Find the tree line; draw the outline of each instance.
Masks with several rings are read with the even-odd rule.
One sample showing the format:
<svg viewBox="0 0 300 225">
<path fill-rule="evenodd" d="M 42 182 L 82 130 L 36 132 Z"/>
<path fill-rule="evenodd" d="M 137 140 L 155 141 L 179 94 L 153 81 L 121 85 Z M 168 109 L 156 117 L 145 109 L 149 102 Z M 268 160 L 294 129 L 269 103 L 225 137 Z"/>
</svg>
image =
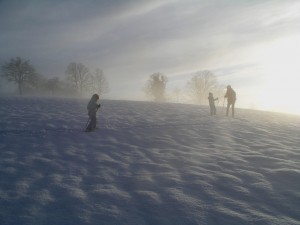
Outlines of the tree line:
<svg viewBox="0 0 300 225">
<path fill-rule="evenodd" d="M 151 75 L 145 84 L 144 91 L 147 97 L 156 102 L 172 101 L 179 102 L 190 102 L 198 104 L 206 104 L 209 92 L 213 92 L 215 96 L 222 96 L 224 91 L 223 86 L 219 85 L 217 78 L 212 72 L 207 70 L 202 70 L 204 71 L 199 71 L 195 73 L 191 79 L 187 81 L 186 86 L 184 93 L 178 88 L 174 89 L 173 93 L 167 93 L 166 90 L 168 80 L 167 76 L 164 75 L 158 72 Z"/>
<path fill-rule="evenodd" d="M 67 66 L 64 79 L 57 77 L 51 78 L 47 78 L 37 72 L 34 66 L 27 60 L 25 60 L 20 57 L 16 57 L 5 63 L 1 68 L 1 76 L 7 80 L 16 84 L 17 86 L 17 91 L 20 95 L 25 94 L 43 94 L 55 96 L 83 96 L 95 93 L 102 95 L 109 92 L 109 84 L 102 70 L 98 68 L 92 71 L 82 63 L 72 62 Z M 143 89 L 147 97 L 153 101 L 158 102 L 172 101 L 179 102 L 190 102 L 198 104 L 203 104 L 207 103 L 208 92 L 212 92 L 215 96 L 219 96 L 223 95 L 223 87 L 219 84 L 216 76 L 211 71 L 203 70 L 195 73 L 191 79 L 187 81 L 184 93 L 179 88 L 175 88 L 172 94 L 166 92 L 168 80 L 167 76 L 159 72 L 150 75 Z"/>
<path fill-rule="evenodd" d="M 43 94 L 56 96 L 60 95 L 65 96 L 80 96 L 89 95 L 93 93 L 103 94 L 109 92 L 109 84 L 102 70 L 98 68 L 92 71 L 82 63 L 73 62 L 68 65 L 65 74 L 65 78 L 61 79 L 58 77 L 48 78 L 37 72 L 34 66 L 27 60 L 23 59 L 20 57 L 16 57 L 5 63 L 1 67 L 1 77 L 17 85 L 17 91 L 19 95 L 28 94 Z"/>
</svg>

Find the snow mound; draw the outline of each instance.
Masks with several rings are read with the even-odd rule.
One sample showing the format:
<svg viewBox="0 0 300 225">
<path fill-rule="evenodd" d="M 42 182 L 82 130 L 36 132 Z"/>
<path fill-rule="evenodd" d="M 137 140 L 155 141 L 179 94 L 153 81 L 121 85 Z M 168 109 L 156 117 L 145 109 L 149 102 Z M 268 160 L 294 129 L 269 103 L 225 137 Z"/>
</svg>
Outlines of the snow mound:
<svg viewBox="0 0 300 225">
<path fill-rule="evenodd" d="M 217 109 L 218 116 L 210 116 L 207 108 L 203 106 L 122 101 L 102 101 L 102 106 L 98 114 L 98 128 L 95 132 L 87 133 L 83 131 L 87 118 L 86 108 L 87 100 L 2 97 L 0 101 L 0 174 L 0 225 L 17 224 L 52 224 L 76 225 L 95 224 L 186 224 L 239 224 L 300 224 L 300 158 L 299 145 L 300 118 L 296 116 L 238 109 L 235 119 L 221 116 L 222 108 Z"/>
</svg>

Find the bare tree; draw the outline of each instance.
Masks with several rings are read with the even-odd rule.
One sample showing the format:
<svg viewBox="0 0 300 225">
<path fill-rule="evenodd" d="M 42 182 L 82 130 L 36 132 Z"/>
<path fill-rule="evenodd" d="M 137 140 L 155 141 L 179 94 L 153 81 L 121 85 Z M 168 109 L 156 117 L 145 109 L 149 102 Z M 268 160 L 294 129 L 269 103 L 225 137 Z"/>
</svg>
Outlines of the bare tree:
<svg viewBox="0 0 300 225">
<path fill-rule="evenodd" d="M 87 86 L 91 77 L 89 70 L 86 66 L 81 63 L 76 63 L 74 62 L 69 64 L 66 71 L 67 79 L 72 82 L 72 83 L 78 92 L 79 90 L 80 95 L 82 95 L 85 88 L 87 88 Z"/>
<path fill-rule="evenodd" d="M 52 95 L 54 95 L 54 94 L 59 88 L 59 86 L 60 82 L 58 77 L 54 77 L 56 78 L 47 79 L 44 84 L 46 90 L 50 92 L 51 92 Z"/>
<path fill-rule="evenodd" d="M 35 68 L 30 64 L 28 60 L 23 60 L 21 57 L 11 58 L 10 62 L 5 63 L 2 67 L 2 74 L 0 74 L 10 82 L 13 82 L 18 85 L 18 91 L 21 96 L 23 92 L 24 85 L 31 85 L 35 86 L 38 75 L 36 72 Z"/>
<path fill-rule="evenodd" d="M 154 99 L 154 101 L 159 102 L 164 101 L 165 99 L 165 91 L 167 82 L 167 78 L 166 76 L 159 73 L 155 73 L 151 75 L 150 76 L 150 77 L 146 84 L 145 88 L 145 92 L 147 96 L 155 98 Z"/>
<path fill-rule="evenodd" d="M 207 97 L 209 92 L 213 92 L 217 90 L 218 90 L 218 84 L 216 76 L 211 72 L 206 70 L 204 71 L 200 71 L 195 74 L 187 83 L 188 92 L 189 92 L 191 97 L 193 98 L 196 103 L 202 104 L 206 102 L 207 102 Z"/>
<path fill-rule="evenodd" d="M 101 95 L 105 93 L 109 92 L 109 84 L 102 70 L 97 68 L 94 73 L 91 77 L 91 82 L 92 91 L 97 93 Z"/>
</svg>

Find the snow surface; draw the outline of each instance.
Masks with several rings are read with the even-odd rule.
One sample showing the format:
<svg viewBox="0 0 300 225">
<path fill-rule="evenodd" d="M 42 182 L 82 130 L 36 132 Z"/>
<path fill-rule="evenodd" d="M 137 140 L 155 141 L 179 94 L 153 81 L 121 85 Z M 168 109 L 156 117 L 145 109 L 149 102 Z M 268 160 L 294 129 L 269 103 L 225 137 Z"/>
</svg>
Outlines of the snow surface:
<svg viewBox="0 0 300 225">
<path fill-rule="evenodd" d="M 208 107 L 201 106 L 122 101 L 102 101 L 102 106 L 98 114 L 98 129 L 92 133 L 81 132 L 87 120 L 86 104 L 88 100 L 39 98 L 0 97 L 0 225 L 37 225 L 134 224 L 166 224 L 175 225 L 200 224 L 227 225 L 256 224 L 267 225 L 300 224 L 300 117 L 273 113 L 237 109 L 235 119 L 221 115 L 222 110 L 218 108 L 218 116 L 209 116 Z"/>
</svg>

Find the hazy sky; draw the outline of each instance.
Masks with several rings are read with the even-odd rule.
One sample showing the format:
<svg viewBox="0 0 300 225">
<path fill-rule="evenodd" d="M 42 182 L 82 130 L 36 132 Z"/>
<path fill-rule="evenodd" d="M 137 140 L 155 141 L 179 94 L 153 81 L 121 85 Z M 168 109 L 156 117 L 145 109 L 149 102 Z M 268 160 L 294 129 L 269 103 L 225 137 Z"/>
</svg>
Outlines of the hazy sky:
<svg viewBox="0 0 300 225">
<path fill-rule="evenodd" d="M 161 72 L 169 78 L 168 91 L 172 92 L 176 88 L 184 89 L 187 81 L 199 70 L 209 70 L 217 75 L 219 82 L 225 86 L 230 83 L 237 92 L 238 98 L 237 106 L 300 113 L 300 93 L 299 89 L 300 65 L 300 0 L 294 0 L 146 0 L 65 0 L 0 0 L 0 65 L 17 55 L 29 60 L 41 74 L 51 77 L 57 76 L 64 77 L 66 68 L 70 62 L 81 62 L 91 69 L 102 68 L 110 84 L 111 91 L 107 97 L 126 99 L 143 99 L 142 87 L 153 72 Z"/>
</svg>

